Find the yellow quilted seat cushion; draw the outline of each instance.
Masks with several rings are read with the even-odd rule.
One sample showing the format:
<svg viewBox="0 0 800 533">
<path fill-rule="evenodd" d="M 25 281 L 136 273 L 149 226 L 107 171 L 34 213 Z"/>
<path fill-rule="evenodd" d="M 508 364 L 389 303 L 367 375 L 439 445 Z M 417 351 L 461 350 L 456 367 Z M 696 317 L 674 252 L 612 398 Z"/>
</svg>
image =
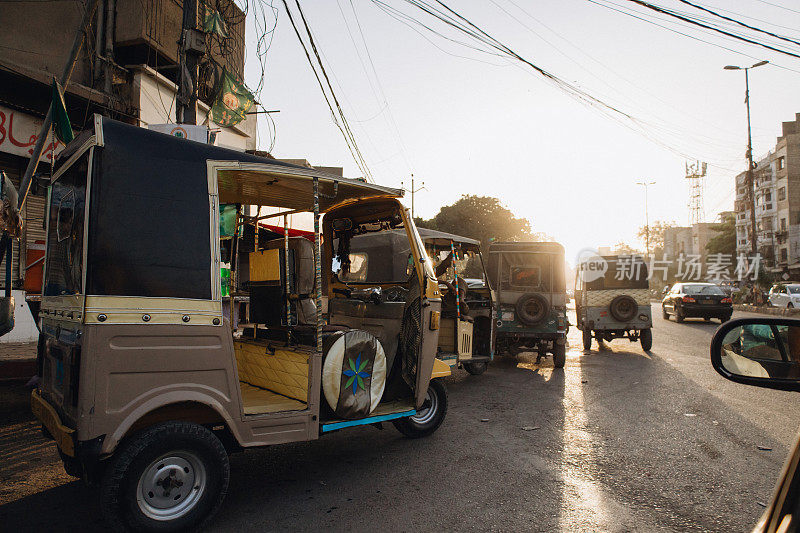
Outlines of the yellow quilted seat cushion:
<svg viewBox="0 0 800 533">
<path fill-rule="evenodd" d="M 306 402 L 308 398 L 308 365 L 309 353 L 285 348 L 276 348 L 273 353 L 268 352 L 266 345 L 255 342 L 246 342 L 238 341 L 234 343 L 240 381 L 301 401 Z"/>
</svg>

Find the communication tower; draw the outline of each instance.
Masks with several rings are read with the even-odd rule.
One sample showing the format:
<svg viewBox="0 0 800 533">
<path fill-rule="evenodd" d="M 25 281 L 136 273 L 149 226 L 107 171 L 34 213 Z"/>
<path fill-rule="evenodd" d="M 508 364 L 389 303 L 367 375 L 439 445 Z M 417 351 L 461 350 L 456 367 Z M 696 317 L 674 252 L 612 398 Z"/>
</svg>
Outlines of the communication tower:
<svg viewBox="0 0 800 533">
<path fill-rule="evenodd" d="M 697 161 L 695 163 L 685 163 L 685 176 L 689 183 L 689 203 L 688 205 L 690 214 L 689 219 L 690 225 L 697 223 L 703 222 L 705 217 L 703 203 L 703 183 L 707 170 L 707 163 Z"/>
</svg>

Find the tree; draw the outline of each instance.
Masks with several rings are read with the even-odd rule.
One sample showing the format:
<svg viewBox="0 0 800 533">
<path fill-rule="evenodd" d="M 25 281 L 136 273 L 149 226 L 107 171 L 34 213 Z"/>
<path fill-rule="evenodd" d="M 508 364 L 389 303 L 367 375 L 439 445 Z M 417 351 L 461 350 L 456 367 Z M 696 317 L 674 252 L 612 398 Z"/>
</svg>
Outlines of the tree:
<svg viewBox="0 0 800 533">
<path fill-rule="evenodd" d="M 721 223 L 714 224 L 710 228 L 719 233 L 712 237 L 706 245 L 706 248 L 709 254 L 714 254 L 721 253 L 735 258 L 736 250 L 736 238 L 735 215 L 732 213 L 726 213 Z"/>
<path fill-rule="evenodd" d="M 650 252 L 657 257 L 660 257 L 664 250 L 665 240 L 665 231 L 678 225 L 673 221 L 667 221 L 659 220 L 649 225 L 649 234 Z M 640 226 L 637 236 L 642 243 L 647 243 L 647 226 Z"/>
<path fill-rule="evenodd" d="M 530 222 L 524 218 L 518 218 L 508 209 L 502 205 L 499 199 L 493 197 L 469 195 L 464 195 L 453 204 L 441 208 L 435 217 L 426 221 L 417 217 L 414 222 L 420 227 L 456 234 L 462 236 L 480 240 L 484 253 L 490 241 L 508 241 L 531 240 L 539 236 L 532 233 Z"/>
<path fill-rule="evenodd" d="M 642 253 L 634 249 L 627 244 L 620 240 L 613 248 L 613 253 L 616 255 L 630 255 L 639 254 Z"/>
</svg>

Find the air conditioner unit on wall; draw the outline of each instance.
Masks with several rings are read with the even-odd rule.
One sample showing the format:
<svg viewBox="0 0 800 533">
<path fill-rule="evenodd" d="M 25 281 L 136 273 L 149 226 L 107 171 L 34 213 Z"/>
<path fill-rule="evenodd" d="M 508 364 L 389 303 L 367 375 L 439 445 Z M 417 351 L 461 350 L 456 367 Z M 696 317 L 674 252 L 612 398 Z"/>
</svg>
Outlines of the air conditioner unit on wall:
<svg viewBox="0 0 800 533">
<path fill-rule="evenodd" d="M 178 124 L 169 123 L 167 124 L 152 124 L 148 125 L 148 129 L 181 138 L 205 144 L 215 144 L 216 134 L 212 138 L 209 134 L 209 129 L 206 125 Z"/>
</svg>

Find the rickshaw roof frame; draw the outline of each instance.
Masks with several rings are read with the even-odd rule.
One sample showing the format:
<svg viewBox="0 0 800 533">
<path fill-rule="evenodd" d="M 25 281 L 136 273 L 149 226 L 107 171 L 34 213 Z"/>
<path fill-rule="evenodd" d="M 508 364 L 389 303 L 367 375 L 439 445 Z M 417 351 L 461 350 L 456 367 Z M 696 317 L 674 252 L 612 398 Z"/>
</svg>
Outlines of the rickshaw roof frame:
<svg viewBox="0 0 800 533">
<path fill-rule="evenodd" d="M 278 207 L 299 211 L 313 212 L 314 208 L 313 180 L 317 179 L 319 184 L 319 212 L 324 213 L 344 203 L 383 197 L 400 198 L 405 193 L 400 189 L 392 188 L 369 183 L 354 179 L 340 177 L 309 168 L 280 166 L 269 163 L 261 163 L 219 160 L 207 160 L 209 194 L 217 196 L 220 204 L 233 203 Z"/>
<path fill-rule="evenodd" d="M 424 228 L 417 228 L 420 236 L 425 244 L 431 244 L 435 247 L 441 247 L 449 250 L 451 242 L 459 245 L 463 248 L 470 250 L 480 250 L 481 242 L 478 240 L 441 231 Z"/>
</svg>

